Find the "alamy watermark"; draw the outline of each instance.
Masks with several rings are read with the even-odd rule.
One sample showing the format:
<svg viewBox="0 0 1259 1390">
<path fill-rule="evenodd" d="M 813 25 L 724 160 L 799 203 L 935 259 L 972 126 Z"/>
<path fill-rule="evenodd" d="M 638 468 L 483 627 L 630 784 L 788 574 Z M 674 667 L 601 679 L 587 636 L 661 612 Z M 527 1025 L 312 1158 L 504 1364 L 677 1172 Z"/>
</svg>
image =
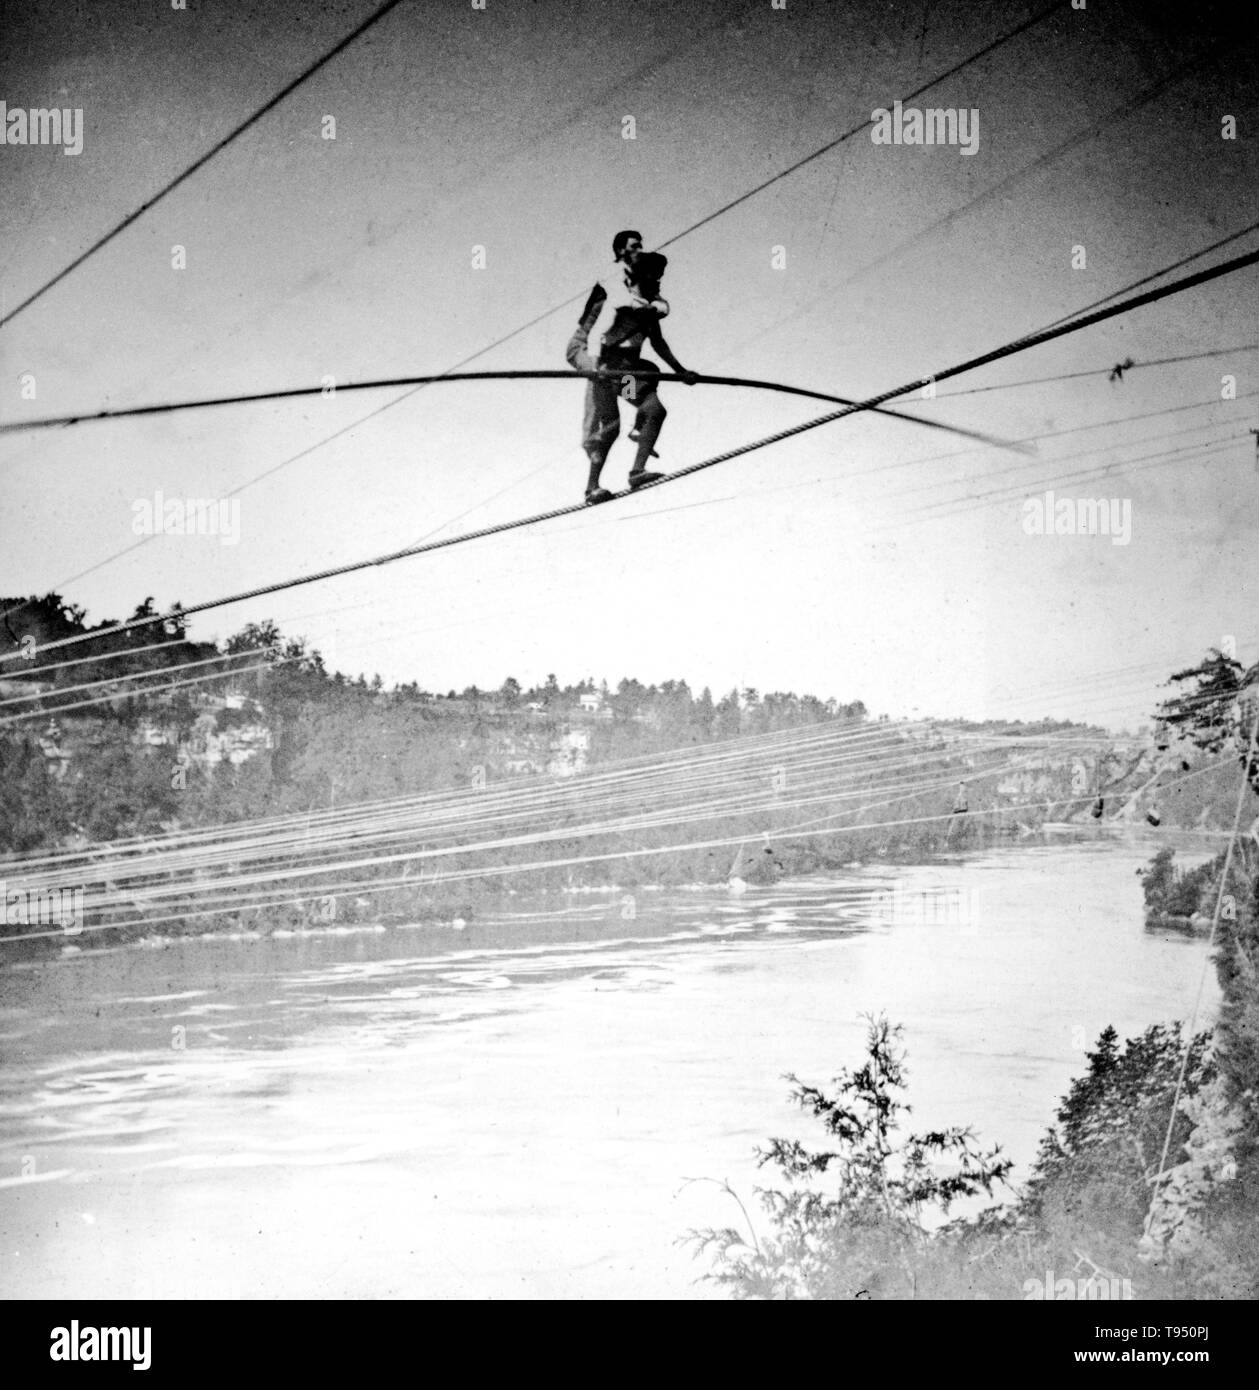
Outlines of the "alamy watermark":
<svg viewBox="0 0 1259 1390">
<path fill-rule="evenodd" d="M 1025 1280 L 1022 1287 L 1024 1301 L 1131 1301 L 1134 1296 L 1130 1279 L 1096 1273 L 1085 1276 L 1055 1278 L 1053 1270 L 1047 1270 L 1044 1277 Z"/>
<path fill-rule="evenodd" d="M 79 108 L 9 108 L 7 102 L 0 100 L 0 145 L 61 145 L 64 156 L 77 156 L 82 152 L 84 136 L 83 110 Z"/>
<path fill-rule="evenodd" d="M 6 926 L 59 926 L 68 936 L 82 933 L 84 923 L 84 890 L 82 886 L 44 889 L 24 888 L 20 886 L 10 887 L 6 880 L 0 878 L 0 918 Z"/>
<path fill-rule="evenodd" d="M 979 143 L 979 108 L 933 108 L 925 111 L 912 107 L 905 108 L 899 100 L 895 100 L 892 109 L 876 108 L 871 113 L 871 140 L 875 145 L 958 145 L 963 156 L 972 156 L 977 152 Z"/>
<path fill-rule="evenodd" d="M 144 497 L 133 502 L 132 531 L 138 535 L 217 535 L 225 546 L 237 545 L 240 538 L 240 498 L 223 499 L 165 498 L 162 490 L 157 490 L 152 500 Z"/>
<path fill-rule="evenodd" d="M 959 926 L 971 933 L 977 932 L 981 917 L 979 893 L 976 888 L 951 886 L 912 890 L 898 884 L 890 889 L 880 889 L 873 894 L 870 903 L 874 915 L 898 925 L 933 926 Z"/>
<path fill-rule="evenodd" d="M 1023 504 L 1022 528 L 1027 535 L 1110 535 L 1112 545 L 1127 546 L 1132 536 L 1132 499 L 1057 498 L 1051 489 L 1041 497 L 1027 498 Z"/>
<path fill-rule="evenodd" d="M 148 1370 L 151 1365 L 151 1327 L 105 1327 L 81 1326 L 77 1320 L 72 1320 L 68 1325 L 51 1328 L 49 1356 L 52 1361 L 130 1361 L 134 1370 Z"/>
</svg>

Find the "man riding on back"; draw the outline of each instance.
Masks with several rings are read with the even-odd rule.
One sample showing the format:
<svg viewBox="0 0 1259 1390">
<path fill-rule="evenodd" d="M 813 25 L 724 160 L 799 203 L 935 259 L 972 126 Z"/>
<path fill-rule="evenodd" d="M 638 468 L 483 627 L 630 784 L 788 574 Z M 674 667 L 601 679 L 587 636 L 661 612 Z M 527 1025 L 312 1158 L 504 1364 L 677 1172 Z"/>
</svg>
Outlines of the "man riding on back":
<svg viewBox="0 0 1259 1390">
<path fill-rule="evenodd" d="M 601 470 L 620 428 L 618 398 L 626 400 L 638 408 L 632 436 L 639 446 L 628 480 L 633 490 L 664 475 L 646 470 L 667 412 L 657 396 L 655 381 L 629 374 L 642 368 L 641 347 L 648 342 L 665 363 L 692 385 L 699 378 L 677 362 L 658 325 L 670 308 L 660 296 L 660 280 L 668 260 L 660 253 L 643 253 L 640 233 L 625 230 L 614 238 L 615 267 L 593 287 L 565 358 L 577 370 L 622 373 L 621 379 L 596 379 L 588 382 L 583 429 L 583 443 L 590 465 L 585 501 L 595 503 L 607 500 L 613 495 L 599 485 Z"/>
</svg>

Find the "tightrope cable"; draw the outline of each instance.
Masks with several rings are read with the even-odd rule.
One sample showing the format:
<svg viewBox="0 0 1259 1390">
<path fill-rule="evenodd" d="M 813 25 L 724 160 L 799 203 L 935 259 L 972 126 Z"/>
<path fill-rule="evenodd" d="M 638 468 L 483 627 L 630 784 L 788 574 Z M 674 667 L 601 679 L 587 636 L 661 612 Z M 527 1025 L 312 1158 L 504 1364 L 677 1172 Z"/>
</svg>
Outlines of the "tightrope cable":
<svg viewBox="0 0 1259 1390">
<path fill-rule="evenodd" d="M 1132 310 L 1259 263 L 1259 251 L 1254 251 L 1165 285 L 1061 323 L 1041 329 L 968 360 L 816 418 L 792 426 L 669 473 L 637 489 L 612 493 L 612 500 L 659 487 L 860 412 L 875 410 L 889 401 Z M 326 568 L 301 577 L 275 582 L 164 613 L 135 618 L 109 628 L 56 640 L 33 650 L 51 650 L 107 635 L 203 612 L 488 537 L 585 511 L 589 505 L 583 501 L 449 537 L 427 541 L 378 556 Z M 7 654 L 0 661 L 11 660 L 15 654 Z"/>
</svg>

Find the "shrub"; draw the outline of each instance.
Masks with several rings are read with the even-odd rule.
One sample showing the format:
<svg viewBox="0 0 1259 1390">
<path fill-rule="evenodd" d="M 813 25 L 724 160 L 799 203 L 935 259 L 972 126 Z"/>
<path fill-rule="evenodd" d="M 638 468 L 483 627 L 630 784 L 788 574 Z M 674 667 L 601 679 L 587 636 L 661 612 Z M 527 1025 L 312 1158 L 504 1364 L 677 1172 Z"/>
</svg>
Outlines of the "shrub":
<svg viewBox="0 0 1259 1390">
<path fill-rule="evenodd" d="M 911 1110 L 901 1097 L 906 1080 L 900 1027 L 881 1017 L 869 1019 L 866 1063 L 855 1072 L 840 1071 L 831 1095 L 790 1075 L 792 1100 L 823 1124 L 830 1146 L 811 1150 L 798 1140 L 774 1139 L 758 1154 L 760 1165 L 773 1164 L 789 1184 L 788 1190 L 756 1189 L 773 1227 L 773 1235 L 759 1238 L 744 1210 L 750 1242 L 735 1227 L 694 1231 L 685 1238 L 699 1253 L 710 1252 L 717 1268 L 706 1277 L 742 1298 L 864 1298 L 940 1296 L 945 1267 L 956 1263 L 945 1256 L 946 1238 L 932 1245 L 931 1224 L 942 1219 L 956 1200 L 991 1193 L 1012 1167 L 997 1148 L 981 1152 L 970 1129 L 952 1128 L 896 1138 L 901 1116 Z M 826 1191 L 813 1186 L 814 1179 L 826 1179 Z"/>
</svg>

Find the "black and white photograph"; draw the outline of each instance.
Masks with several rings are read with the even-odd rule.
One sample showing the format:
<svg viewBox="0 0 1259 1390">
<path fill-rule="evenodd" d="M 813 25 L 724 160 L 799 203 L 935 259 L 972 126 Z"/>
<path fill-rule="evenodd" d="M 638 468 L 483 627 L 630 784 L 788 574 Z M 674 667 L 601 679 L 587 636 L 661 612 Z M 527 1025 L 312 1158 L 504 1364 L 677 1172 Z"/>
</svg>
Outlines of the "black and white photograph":
<svg viewBox="0 0 1259 1390">
<path fill-rule="evenodd" d="M 1059 1361 L 1208 1362 L 1221 1351 L 1213 1307 L 1259 1298 L 1259 34 L 1244 6 L 1155 0 L 0 0 L 0 1297 L 51 1310 L 23 1324 L 40 1358 L 162 1369 L 161 1307 L 288 1301 L 1089 1303 L 1034 1312 Z"/>
</svg>

